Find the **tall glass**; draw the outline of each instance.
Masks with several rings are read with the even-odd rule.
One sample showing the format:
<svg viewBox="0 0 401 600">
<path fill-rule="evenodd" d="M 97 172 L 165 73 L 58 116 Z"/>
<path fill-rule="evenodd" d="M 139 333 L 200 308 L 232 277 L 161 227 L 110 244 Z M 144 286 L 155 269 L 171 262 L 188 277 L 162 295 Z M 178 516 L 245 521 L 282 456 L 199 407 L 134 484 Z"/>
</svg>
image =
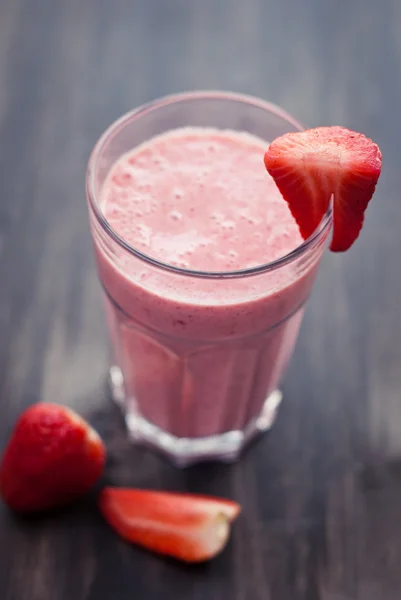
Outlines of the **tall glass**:
<svg viewBox="0 0 401 600">
<path fill-rule="evenodd" d="M 153 446 L 181 466 L 204 459 L 235 460 L 249 439 L 272 425 L 281 397 L 278 387 L 294 348 L 306 301 L 310 293 L 330 229 L 331 215 L 327 214 L 313 235 L 293 252 L 271 263 L 236 272 L 207 272 L 193 271 L 160 262 L 129 246 L 104 218 L 99 202 L 102 187 L 108 172 L 118 158 L 150 138 L 171 129 L 193 126 L 246 131 L 268 141 L 287 132 L 302 129 L 298 123 L 279 108 L 257 99 L 232 93 L 196 92 L 167 97 L 142 107 L 124 116 L 105 132 L 94 148 L 87 171 L 87 192 L 91 227 L 99 276 L 102 285 L 113 353 L 110 380 L 114 397 L 124 410 L 128 430 L 133 440 Z"/>
</svg>

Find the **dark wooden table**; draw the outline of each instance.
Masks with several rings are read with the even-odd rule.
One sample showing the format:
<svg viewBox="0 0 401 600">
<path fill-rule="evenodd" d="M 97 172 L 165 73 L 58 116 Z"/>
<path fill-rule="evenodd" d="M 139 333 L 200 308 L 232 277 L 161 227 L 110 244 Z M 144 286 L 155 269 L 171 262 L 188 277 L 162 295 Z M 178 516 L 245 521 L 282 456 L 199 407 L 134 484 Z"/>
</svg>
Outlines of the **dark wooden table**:
<svg viewBox="0 0 401 600">
<path fill-rule="evenodd" d="M 178 598 L 196 600 L 400 600 L 401 596 L 401 129 L 401 4 L 399 0 L 170 0 L 0 0 L 0 450 L 4 445 L 16 416 L 28 404 L 39 399 L 63 402 L 76 408 L 98 428 L 108 444 L 109 456 L 106 479 L 114 484 L 159 487 L 232 496 L 243 504 L 243 514 L 235 527 L 231 543 L 222 556 L 205 567 L 187 568 L 125 545 L 101 522 L 91 497 L 62 514 L 26 522 L 14 518 L 0 505 L 0 600 L 117 600 Z M 167 93 L 196 88 L 220 88 L 251 93 L 280 104 L 308 125 L 341 124 L 366 132 L 381 145 L 384 157 L 383 174 L 361 238 L 346 256 L 326 255 L 307 313 L 295 356 L 284 385 L 285 400 L 276 426 L 234 466 L 209 465 L 178 472 L 154 454 L 127 444 L 121 419 L 109 401 L 105 380 L 107 363 L 106 336 L 89 234 L 84 193 L 84 173 L 89 151 L 102 130 L 123 112 L 147 100 Z"/>
</svg>

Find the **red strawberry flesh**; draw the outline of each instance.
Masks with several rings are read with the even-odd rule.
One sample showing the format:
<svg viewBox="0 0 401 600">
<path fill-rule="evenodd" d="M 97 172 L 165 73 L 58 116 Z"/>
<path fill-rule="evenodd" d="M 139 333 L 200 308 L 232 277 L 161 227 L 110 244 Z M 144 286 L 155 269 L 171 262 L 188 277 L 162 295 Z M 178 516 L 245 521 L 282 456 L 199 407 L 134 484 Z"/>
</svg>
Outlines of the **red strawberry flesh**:
<svg viewBox="0 0 401 600">
<path fill-rule="evenodd" d="M 334 127 L 322 127 L 299 132 L 286 134 L 271 143 L 264 157 L 266 169 L 275 181 L 283 197 L 287 202 L 305 240 L 309 238 L 319 225 L 329 208 L 333 196 L 333 235 L 330 247 L 331 251 L 345 251 L 350 247 L 358 236 L 363 223 L 365 210 L 374 192 L 381 170 L 382 159 L 380 150 L 373 141 L 361 134 L 338 126 Z"/>
<path fill-rule="evenodd" d="M 229 536 L 229 525 L 239 514 L 241 506 L 230 500 L 195 495 L 122 488 L 106 488 L 100 495 L 99 505 L 102 513 L 107 521 L 123 539 L 142 546 L 154 552 L 170 556 L 186 562 L 200 562 L 208 560 L 220 552 L 226 544 Z"/>
</svg>

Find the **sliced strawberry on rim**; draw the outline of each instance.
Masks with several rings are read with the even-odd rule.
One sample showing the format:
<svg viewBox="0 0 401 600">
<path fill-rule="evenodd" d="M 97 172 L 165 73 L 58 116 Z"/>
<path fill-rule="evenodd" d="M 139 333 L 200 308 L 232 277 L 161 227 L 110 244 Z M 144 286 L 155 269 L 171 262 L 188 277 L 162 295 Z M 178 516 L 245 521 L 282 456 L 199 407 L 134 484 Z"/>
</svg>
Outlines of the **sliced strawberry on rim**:
<svg viewBox="0 0 401 600">
<path fill-rule="evenodd" d="M 266 169 L 273 178 L 288 205 L 304 239 L 308 238 L 318 226 L 329 208 L 330 200 L 333 195 L 333 235 L 330 247 L 331 251 L 345 251 L 351 246 L 358 236 L 363 223 L 365 210 L 374 192 L 381 171 L 382 157 L 378 146 L 364 135 L 338 126 L 317 128 L 299 132 L 286 134 L 274 140 L 270 145 L 264 157 Z"/>
<path fill-rule="evenodd" d="M 240 505 L 230 500 L 197 495 L 122 488 L 106 488 L 100 493 L 99 505 L 104 518 L 119 535 L 126 540 L 144 547 L 154 552 L 170 556 L 186 562 L 202 562 L 210 559 L 222 551 L 228 540 L 231 522 L 237 517 L 240 511 Z"/>
</svg>

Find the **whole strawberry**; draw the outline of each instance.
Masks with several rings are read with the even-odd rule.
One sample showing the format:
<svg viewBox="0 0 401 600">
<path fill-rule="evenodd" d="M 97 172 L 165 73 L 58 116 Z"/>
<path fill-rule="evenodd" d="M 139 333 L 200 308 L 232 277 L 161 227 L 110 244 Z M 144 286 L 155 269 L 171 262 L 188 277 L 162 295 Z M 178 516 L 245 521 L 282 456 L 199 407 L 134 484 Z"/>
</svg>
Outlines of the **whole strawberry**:
<svg viewBox="0 0 401 600">
<path fill-rule="evenodd" d="M 98 434 L 78 414 L 64 406 L 55 404 L 37 403 L 26 410 L 18 420 L 4 454 L 0 467 L 0 493 L 4 500 L 13 510 L 26 513 L 44 510 L 68 504 L 87 492 L 92 488 L 103 472 L 105 461 L 105 450 L 104 445 Z"/>
</svg>

